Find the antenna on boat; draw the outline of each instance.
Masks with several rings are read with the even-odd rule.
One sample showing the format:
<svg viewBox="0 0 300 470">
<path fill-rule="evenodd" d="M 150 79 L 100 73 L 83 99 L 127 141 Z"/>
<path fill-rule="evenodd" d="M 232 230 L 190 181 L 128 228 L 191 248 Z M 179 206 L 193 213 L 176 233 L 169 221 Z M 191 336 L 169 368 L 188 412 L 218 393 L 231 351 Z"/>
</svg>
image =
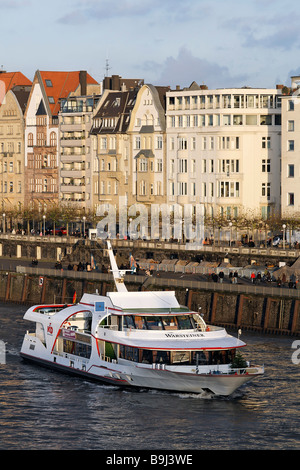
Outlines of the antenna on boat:
<svg viewBox="0 0 300 470">
<path fill-rule="evenodd" d="M 120 292 L 127 292 L 127 289 L 124 283 L 125 270 L 119 270 L 116 261 L 110 241 L 107 240 L 107 244 L 109 256 L 110 259 L 111 271 L 113 274 L 114 279 L 117 291 Z"/>
</svg>

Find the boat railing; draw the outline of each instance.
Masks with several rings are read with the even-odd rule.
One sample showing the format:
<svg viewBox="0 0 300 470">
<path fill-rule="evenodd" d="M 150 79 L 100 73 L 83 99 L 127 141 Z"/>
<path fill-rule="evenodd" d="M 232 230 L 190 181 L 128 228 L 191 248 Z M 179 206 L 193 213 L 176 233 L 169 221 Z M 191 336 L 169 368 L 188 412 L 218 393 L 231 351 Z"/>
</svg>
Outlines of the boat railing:
<svg viewBox="0 0 300 470">
<path fill-rule="evenodd" d="M 99 325 L 100 328 L 108 329 L 116 331 L 118 330 L 118 325 Z"/>
<path fill-rule="evenodd" d="M 53 315 L 61 310 L 67 306 L 65 305 L 57 305 L 55 306 L 42 306 L 34 309 L 35 312 L 47 315 Z"/>
<path fill-rule="evenodd" d="M 110 362 L 116 364 L 117 362 L 117 360 L 112 358 L 109 356 L 103 355 L 105 354 L 100 354 L 100 359 L 106 362 Z"/>
</svg>

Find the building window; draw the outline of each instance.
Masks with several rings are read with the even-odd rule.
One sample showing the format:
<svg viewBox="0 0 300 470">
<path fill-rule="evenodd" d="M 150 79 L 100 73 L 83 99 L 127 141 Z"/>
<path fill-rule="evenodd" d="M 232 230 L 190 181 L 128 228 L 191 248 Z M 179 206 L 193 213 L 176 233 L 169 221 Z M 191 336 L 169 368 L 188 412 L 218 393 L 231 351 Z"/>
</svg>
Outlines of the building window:
<svg viewBox="0 0 300 470">
<path fill-rule="evenodd" d="M 162 164 L 162 159 L 158 159 L 157 162 L 157 172 L 162 172 L 162 168 L 163 162 Z"/>
<path fill-rule="evenodd" d="M 272 115 L 261 115 L 260 118 L 260 125 L 272 125 Z"/>
<path fill-rule="evenodd" d="M 179 182 L 178 185 L 179 192 L 179 196 L 183 196 L 187 195 L 187 182 Z"/>
<path fill-rule="evenodd" d="M 28 147 L 33 147 L 33 135 L 34 134 L 30 133 L 28 135 Z"/>
<path fill-rule="evenodd" d="M 289 111 L 293 111 L 294 109 L 294 100 L 289 100 L 288 103 L 288 109 Z"/>
<path fill-rule="evenodd" d="M 170 196 L 174 196 L 175 194 L 175 184 L 174 182 L 170 182 Z"/>
<path fill-rule="evenodd" d="M 50 146 L 55 147 L 56 147 L 57 143 L 56 133 L 55 132 L 51 132 L 50 137 Z"/>
<path fill-rule="evenodd" d="M 163 147 L 163 141 L 162 136 L 158 136 L 157 139 L 157 149 L 162 149 Z"/>
<path fill-rule="evenodd" d="M 294 151 L 294 140 L 288 140 L 288 151 Z"/>
<path fill-rule="evenodd" d="M 270 159 L 263 159 L 262 162 L 262 172 L 268 172 L 269 174 L 270 170 Z"/>
<path fill-rule="evenodd" d="M 294 178 L 294 164 L 289 164 L 288 167 L 288 177 L 290 178 Z"/>
<path fill-rule="evenodd" d="M 222 198 L 226 197 L 239 197 L 239 190 L 240 192 L 239 182 L 226 181 L 222 181 L 220 182 L 219 183 L 218 192 L 218 196 Z"/>
<path fill-rule="evenodd" d="M 180 159 L 179 162 L 179 173 L 187 173 L 188 169 L 187 159 Z"/>
<path fill-rule="evenodd" d="M 44 134 L 42 133 L 38 133 L 37 136 L 37 146 L 43 146 L 45 143 L 44 138 Z"/>
<path fill-rule="evenodd" d="M 193 182 L 191 184 L 191 194 L 192 196 L 196 196 L 196 184 L 197 183 Z"/>
<path fill-rule="evenodd" d="M 288 193 L 288 205 L 290 206 L 294 206 L 294 193 Z"/>
<path fill-rule="evenodd" d="M 140 172 L 144 172 L 148 171 L 148 163 L 146 159 L 144 158 L 143 157 L 140 161 L 139 166 L 139 170 Z"/>
<path fill-rule="evenodd" d="M 294 122 L 293 120 L 289 120 L 288 123 L 288 131 L 292 132 L 293 130 L 294 132 Z"/>
<path fill-rule="evenodd" d="M 141 140 L 139 136 L 137 137 L 135 137 L 135 149 L 140 149 L 141 147 Z"/>
<path fill-rule="evenodd" d="M 143 196 L 147 195 L 147 186 L 145 181 L 143 181 L 145 180 L 141 181 L 140 186 L 140 195 L 144 195 Z"/>
<path fill-rule="evenodd" d="M 271 138 L 269 137 L 262 137 L 262 148 L 265 149 L 270 149 L 271 147 Z"/>
<path fill-rule="evenodd" d="M 48 87 L 52 87 L 53 85 L 51 80 L 50 79 L 46 79 L 45 82 L 46 82 L 46 86 Z"/>
<path fill-rule="evenodd" d="M 262 183 L 262 195 L 263 197 L 267 197 L 267 199 L 270 199 L 270 183 Z"/>
<path fill-rule="evenodd" d="M 187 139 L 185 138 L 179 138 L 178 143 L 178 149 L 181 150 L 187 150 Z"/>
<path fill-rule="evenodd" d="M 51 96 L 49 96 L 48 99 L 50 104 L 54 104 L 55 102 L 54 98 Z"/>
</svg>

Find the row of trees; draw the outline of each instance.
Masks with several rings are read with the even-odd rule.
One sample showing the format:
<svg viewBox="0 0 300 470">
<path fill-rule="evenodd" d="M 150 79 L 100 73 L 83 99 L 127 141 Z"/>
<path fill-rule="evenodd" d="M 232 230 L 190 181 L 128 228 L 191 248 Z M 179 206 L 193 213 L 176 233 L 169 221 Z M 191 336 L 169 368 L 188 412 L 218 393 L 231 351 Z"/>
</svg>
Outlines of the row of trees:
<svg viewBox="0 0 300 470">
<path fill-rule="evenodd" d="M 65 226 L 69 236 L 70 232 L 70 228 L 72 224 L 81 224 L 85 222 L 87 226 L 91 226 L 96 227 L 98 218 L 95 211 L 91 211 L 80 208 L 76 208 L 68 205 L 59 205 L 53 204 L 52 206 L 48 207 L 46 213 L 34 207 L 12 207 L 11 209 L 5 210 L 2 214 L 2 232 L 13 232 L 11 231 L 29 233 L 33 230 L 36 232 L 43 232 L 45 227 L 46 230 L 53 229 L 54 234 L 57 227 Z"/>
<path fill-rule="evenodd" d="M 96 228 L 97 224 L 104 216 L 98 216 L 95 210 L 87 210 L 66 204 L 53 204 L 53 206 L 47 208 L 46 212 L 41 211 L 34 207 L 13 207 L 9 210 L 5 210 L 2 215 L 2 231 L 5 232 L 15 230 L 16 232 L 24 230 L 27 234 L 33 229 L 36 231 L 43 231 L 44 227 L 53 229 L 54 233 L 57 227 L 65 226 L 69 236 L 72 225 L 77 225 Z M 213 238 L 215 242 L 226 232 L 228 237 L 229 232 L 231 240 L 238 240 L 242 235 L 256 240 L 256 242 L 265 240 L 284 231 L 288 233 L 294 230 L 300 230 L 300 213 L 292 217 L 282 218 L 278 213 L 264 219 L 251 212 L 246 212 L 238 217 L 232 218 L 218 216 L 210 217 L 206 216 L 204 219 L 205 233 L 207 237 Z M 118 213 L 116 219 L 118 222 Z"/>
</svg>

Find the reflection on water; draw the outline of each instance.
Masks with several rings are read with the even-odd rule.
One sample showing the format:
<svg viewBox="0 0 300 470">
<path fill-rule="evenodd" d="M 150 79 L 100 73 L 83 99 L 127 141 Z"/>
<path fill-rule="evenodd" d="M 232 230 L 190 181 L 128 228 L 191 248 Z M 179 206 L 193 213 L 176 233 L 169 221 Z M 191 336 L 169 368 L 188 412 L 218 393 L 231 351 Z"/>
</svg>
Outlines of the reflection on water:
<svg viewBox="0 0 300 470">
<path fill-rule="evenodd" d="M 206 393 L 200 395 L 172 393 L 153 391 L 131 391 L 92 383 L 24 363 L 19 356 L 22 339 L 28 325 L 22 318 L 26 307 L 0 304 L 1 339 L 6 342 L 6 364 L 0 367 L 0 449 L 93 449 L 114 450 L 149 449 L 153 450 L 216 449 L 298 449 L 300 444 L 299 423 L 299 366 L 292 364 L 292 339 L 287 337 L 265 337 L 261 335 L 243 334 L 243 339 L 248 345 L 244 355 L 258 364 L 264 363 L 266 371 L 264 376 L 246 384 L 231 397 L 223 398 L 212 397 Z"/>
</svg>

